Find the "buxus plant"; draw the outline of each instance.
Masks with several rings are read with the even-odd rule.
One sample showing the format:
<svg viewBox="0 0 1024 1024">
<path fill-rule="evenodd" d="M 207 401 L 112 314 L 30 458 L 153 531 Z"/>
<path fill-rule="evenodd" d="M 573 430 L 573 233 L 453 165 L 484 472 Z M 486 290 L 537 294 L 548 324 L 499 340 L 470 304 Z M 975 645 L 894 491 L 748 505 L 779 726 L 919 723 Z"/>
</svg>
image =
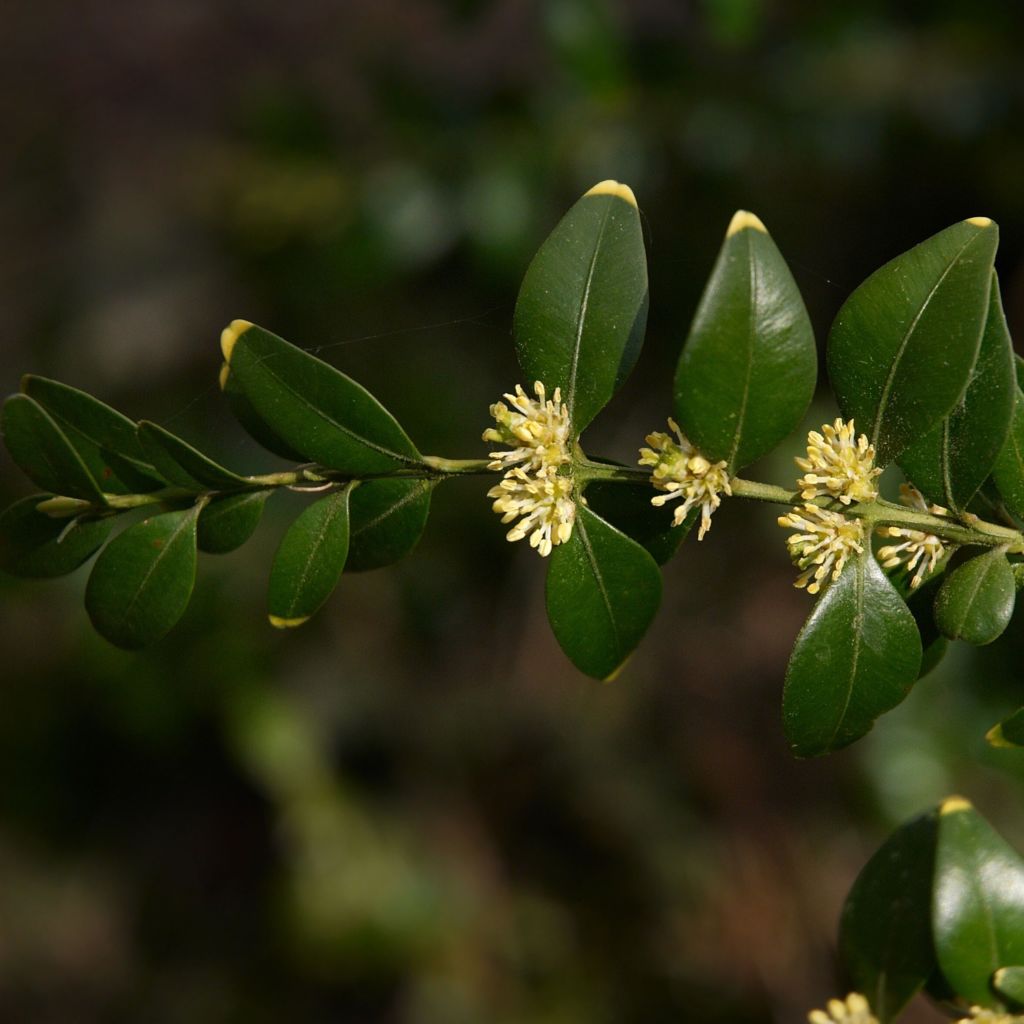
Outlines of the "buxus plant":
<svg viewBox="0 0 1024 1024">
<path fill-rule="evenodd" d="M 70 572 L 99 552 L 86 588 L 85 605 L 96 630 L 120 647 L 139 648 L 162 638 L 186 610 L 200 552 L 235 550 L 254 533 L 266 502 L 282 489 L 309 493 L 311 501 L 284 534 L 269 573 L 269 618 L 276 628 L 299 627 L 325 603 L 343 573 L 384 567 L 410 553 L 426 525 L 433 489 L 451 477 L 477 474 L 497 478 L 487 493 L 513 541 L 526 540 L 547 562 L 546 610 L 559 644 L 578 669 L 601 680 L 615 677 L 646 632 L 660 603 L 661 570 L 694 526 L 703 540 L 723 499 L 781 504 L 798 586 L 818 597 L 791 655 L 783 693 L 783 721 L 794 754 L 807 757 L 837 750 L 862 736 L 940 659 L 949 639 L 988 644 L 1005 631 L 1024 575 L 1024 400 L 994 268 L 998 231 L 990 219 L 975 216 L 947 228 L 878 269 L 844 302 L 829 333 L 826 361 L 840 415 L 810 435 L 793 480 L 775 483 L 746 479 L 743 470 L 783 442 L 805 417 L 818 377 L 815 338 L 797 284 L 761 220 L 742 210 L 733 217 L 682 349 L 667 409 L 668 430 L 649 433 L 632 467 L 586 453 L 580 436 L 624 383 L 640 354 L 649 303 L 646 260 L 638 206 L 629 186 L 606 180 L 588 191 L 556 226 L 527 269 L 515 309 L 513 338 L 524 381 L 492 406 L 486 459 L 425 456 L 381 403 L 348 375 L 261 327 L 238 319 L 222 331 L 220 385 L 238 420 L 264 448 L 292 462 L 293 469 L 258 475 L 238 474 L 154 422 L 133 422 L 92 396 L 56 381 L 29 375 L 3 408 L 4 440 L 14 461 L 43 492 L 19 501 L 0 516 L 0 566 L 17 575 L 48 578 Z M 1024 992 L 1024 866 L 964 801 L 955 799 L 896 833 L 857 881 L 843 917 L 842 949 L 859 993 L 811 1015 L 815 1021 L 888 1022 L 920 986 L 978 1019 L 1010 1019 Z M 992 743 L 1024 745 L 1024 710 L 992 728 Z M 879 476 L 894 462 L 905 476 L 898 503 L 879 494 Z M 107 543 L 115 522 L 140 508 L 145 515 Z"/>
</svg>

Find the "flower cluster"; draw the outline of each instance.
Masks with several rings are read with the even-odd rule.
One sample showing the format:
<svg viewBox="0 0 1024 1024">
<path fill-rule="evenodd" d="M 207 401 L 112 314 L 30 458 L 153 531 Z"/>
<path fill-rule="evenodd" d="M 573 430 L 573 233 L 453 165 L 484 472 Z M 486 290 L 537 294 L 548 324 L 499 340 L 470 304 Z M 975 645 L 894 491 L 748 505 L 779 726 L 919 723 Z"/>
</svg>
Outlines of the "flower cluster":
<svg viewBox="0 0 1024 1024">
<path fill-rule="evenodd" d="M 812 431 L 808 434 L 807 458 L 796 458 L 796 463 L 805 473 L 797 482 L 802 498 L 807 501 L 820 496 L 836 498 L 845 505 L 855 502 L 869 501 L 877 497 L 876 478 L 883 472 L 874 465 L 875 452 L 866 435 L 862 434 L 857 439 L 853 419 L 845 423 L 838 417 L 833 424 L 825 424 L 820 432 Z"/>
<path fill-rule="evenodd" d="M 938 563 L 946 554 L 946 548 L 942 540 L 937 535 L 900 527 L 891 526 L 879 528 L 879 535 L 891 538 L 900 538 L 902 543 L 884 546 L 877 552 L 883 567 L 889 569 L 905 564 L 908 571 L 915 571 L 910 584 L 912 589 L 916 589 L 926 577 L 934 572 Z M 901 503 L 909 507 L 939 515 L 947 515 L 949 510 L 937 505 L 929 505 L 921 493 L 909 484 L 901 484 Z"/>
<path fill-rule="evenodd" d="M 842 514 L 811 504 L 807 504 L 778 518 L 779 526 L 799 531 L 786 539 L 790 555 L 796 566 L 802 571 L 794 585 L 799 588 L 806 588 L 809 594 L 817 594 L 829 575 L 833 581 L 838 578 L 851 555 L 862 553 L 865 540 L 862 521 L 846 518 Z"/>
<path fill-rule="evenodd" d="M 655 432 L 645 437 L 649 447 L 640 449 L 639 465 L 652 467 L 651 482 L 656 489 L 666 492 L 651 499 L 653 505 L 660 507 L 670 500 L 683 499 L 683 503 L 674 510 L 673 526 L 681 525 L 690 511 L 699 505 L 701 509 L 701 521 L 697 538 L 701 541 L 711 526 L 711 515 L 720 504 L 722 494 L 732 495 L 726 461 L 711 462 L 697 451 L 673 420 L 669 418 L 668 423 L 677 440 L 662 432 Z"/>
<path fill-rule="evenodd" d="M 864 996 L 854 992 L 849 994 L 845 1000 L 833 999 L 828 1002 L 826 1011 L 820 1010 L 813 1010 L 808 1015 L 808 1021 L 812 1024 L 878 1024 L 877 1018 L 871 1013 L 869 1005 Z"/>
<path fill-rule="evenodd" d="M 970 1016 L 962 1018 L 954 1024 L 1024 1024 L 1024 1015 L 1007 1013 L 1002 1011 L 993 1010 L 973 1005 L 970 1009 Z"/>
<path fill-rule="evenodd" d="M 559 388 L 548 398 L 543 384 L 538 380 L 534 386 L 535 399 L 531 399 L 518 384 L 514 393 L 503 396 L 509 403 L 497 402 L 489 409 L 497 425 L 483 432 L 483 440 L 509 446 L 506 450 L 491 451 L 488 469 L 504 471 L 503 481 L 488 491 L 488 496 L 495 499 L 493 508 L 505 524 L 520 519 L 507 534 L 508 541 L 519 541 L 529 536 L 530 545 L 546 558 L 554 546 L 570 540 L 577 507 L 572 498 L 573 478 L 559 474 L 559 469 L 571 461 L 569 446 L 571 432 L 568 409 L 562 404 Z"/>
</svg>

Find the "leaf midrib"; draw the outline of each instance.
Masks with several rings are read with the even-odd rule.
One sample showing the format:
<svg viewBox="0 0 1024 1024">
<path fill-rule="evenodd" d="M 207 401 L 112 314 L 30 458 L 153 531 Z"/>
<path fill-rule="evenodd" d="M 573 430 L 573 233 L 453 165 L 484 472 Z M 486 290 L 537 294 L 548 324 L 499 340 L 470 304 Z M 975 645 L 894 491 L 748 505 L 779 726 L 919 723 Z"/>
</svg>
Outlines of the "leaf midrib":
<svg viewBox="0 0 1024 1024">
<path fill-rule="evenodd" d="M 829 749 L 835 741 L 844 722 L 852 699 L 862 643 L 864 579 L 864 557 L 871 557 L 867 553 L 858 557 L 855 565 L 854 594 L 856 610 L 853 621 L 853 648 L 848 677 L 848 684 L 843 704 L 827 746 Z"/>
<path fill-rule="evenodd" d="M 756 332 L 757 265 L 753 257 L 751 234 L 751 229 L 741 233 L 746 236 L 749 269 L 748 282 L 749 293 L 748 310 L 748 327 L 746 353 L 746 362 L 741 401 L 737 416 L 737 422 L 733 437 L 733 443 L 728 459 L 728 465 L 731 471 L 735 470 L 735 465 L 748 406 L 753 363 Z"/>
<path fill-rule="evenodd" d="M 351 538 L 355 538 L 365 532 L 378 526 L 398 511 L 430 490 L 432 483 L 422 481 L 412 489 L 374 518 L 364 523 L 351 533 Z"/>
<path fill-rule="evenodd" d="M 297 585 L 293 589 L 291 598 L 288 603 L 288 610 L 284 617 L 289 618 L 294 616 L 299 598 L 302 594 L 310 577 L 313 563 L 328 532 L 339 515 L 343 513 L 347 515 L 351 484 L 337 494 L 331 496 L 333 506 L 323 520 L 313 543 L 310 547 L 305 563 L 296 581 Z"/>
<path fill-rule="evenodd" d="M 617 623 L 604 580 L 594 553 L 587 529 L 582 516 L 580 516 L 577 525 L 581 542 L 606 611 L 615 647 L 616 658 L 620 657 L 621 643 Z"/>
</svg>

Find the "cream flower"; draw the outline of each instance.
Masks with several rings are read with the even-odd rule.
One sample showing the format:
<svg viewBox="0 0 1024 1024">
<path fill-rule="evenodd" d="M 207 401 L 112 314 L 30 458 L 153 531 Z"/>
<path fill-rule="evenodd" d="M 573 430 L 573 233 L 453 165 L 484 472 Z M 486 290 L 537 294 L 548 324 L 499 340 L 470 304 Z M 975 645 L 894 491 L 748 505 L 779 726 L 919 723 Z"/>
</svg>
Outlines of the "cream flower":
<svg viewBox="0 0 1024 1024">
<path fill-rule="evenodd" d="M 484 431 L 482 440 L 510 446 L 507 450 L 492 451 L 489 469 L 503 471 L 518 467 L 525 468 L 539 476 L 555 475 L 559 466 L 570 462 L 569 442 L 571 429 L 568 408 L 562 405 L 560 388 L 556 388 L 551 399 L 547 398 L 543 382 L 537 381 L 534 385 L 535 399 L 528 398 L 521 385 L 516 386 L 515 393 L 503 395 L 510 405 L 499 401 L 490 407 L 490 413 L 498 425 Z"/>
<path fill-rule="evenodd" d="M 812 431 L 808 434 L 807 458 L 796 457 L 795 462 L 805 473 L 796 483 L 805 501 L 821 496 L 836 498 L 844 504 L 873 500 L 878 494 L 874 481 L 883 472 L 874 465 L 875 451 L 865 434 L 856 439 L 853 419 L 845 423 L 838 417 L 833 424 L 823 424 L 822 432 Z"/>
<path fill-rule="evenodd" d="M 792 561 L 802 571 L 794 585 L 799 588 L 806 588 L 808 593 L 816 594 L 830 574 L 833 581 L 838 578 L 851 555 L 863 553 L 864 529 L 862 521 L 846 518 L 842 514 L 811 504 L 806 504 L 777 519 L 780 526 L 799 531 L 786 539 Z"/>
<path fill-rule="evenodd" d="M 962 1018 L 954 1024 L 1024 1024 L 1024 1016 L 984 1008 L 973 1005 L 970 1009 L 970 1016 Z"/>
<path fill-rule="evenodd" d="M 529 536 L 530 545 L 544 557 L 548 556 L 554 546 L 569 540 L 575 519 L 576 507 L 572 497 L 572 479 L 566 476 L 542 475 L 530 475 L 523 467 L 516 467 L 505 474 L 501 482 L 487 492 L 494 499 L 493 510 L 502 515 L 502 523 L 520 520 L 507 534 L 507 540 L 515 542 Z"/>
<path fill-rule="evenodd" d="M 677 437 L 675 441 L 667 434 L 656 431 L 645 438 L 650 447 L 640 449 L 639 465 L 652 466 L 651 482 L 656 489 L 667 492 L 651 499 L 652 504 L 659 507 L 672 500 L 683 498 L 683 504 L 675 509 L 672 526 L 680 526 L 690 511 L 697 506 L 701 506 L 701 521 L 697 539 L 701 541 L 711 526 L 711 515 L 720 504 L 722 494 L 732 495 L 726 461 L 712 463 L 697 451 L 673 420 L 669 419 L 668 424 Z"/>
<path fill-rule="evenodd" d="M 911 589 L 916 589 L 926 577 L 934 572 L 938 563 L 946 554 L 947 550 L 941 538 L 934 534 L 900 527 L 891 526 L 878 528 L 879 536 L 902 539 L 902 543 L 885 546 L 879 549 L 878 556 L 884 568 L 889 569 L 905 564 L 909 572 L 915 570 L 910 583 Z M 948 515 L 948 510 L 938 505 L 929 505 L 919 490 L 904 482 L 900 489 L 901 504 L 937 515 Z"/>
<path fill-rule="evenodd" d="M 857 993 L 850 993 L 845 1000 L 831 999 L 827 1005 L 827 1011 L 819 1010 L 813 1010 L 808 1015 L 808 1021 L 812 1024 L 878 1024 L 877 1018 L 871 1013 L 869 1005 L 865 997 Z"/>
</svg>

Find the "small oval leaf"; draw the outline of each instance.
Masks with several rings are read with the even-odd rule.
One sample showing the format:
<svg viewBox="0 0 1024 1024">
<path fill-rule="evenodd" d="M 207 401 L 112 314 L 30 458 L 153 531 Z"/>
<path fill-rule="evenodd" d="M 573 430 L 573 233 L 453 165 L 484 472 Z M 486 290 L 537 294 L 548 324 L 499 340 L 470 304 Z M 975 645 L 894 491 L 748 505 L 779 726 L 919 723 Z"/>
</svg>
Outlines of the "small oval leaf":
<svg viewBox="0 0 1024 1024">
<path fill-rule="evenodd" d="M 783 698 L 783 716 L 786 735 L 796 757 L 815 756 L 841 749 L 867 733 L 881 714 L 901 703 L 917 677 L 922 658 L 921 639 L 913 616 L 868 549 L 863 555 L 850 561 L 837 580 L 829 585 L 798 636 L 787 670 Z"/>
<path fill-rule="evenodd" d="M 845 419 L 853 418 L 875 446 L 879 466 L 897 459 L 904 449 L 938 424 L 962 399 L 975 363 L 988 310 L 993 264 L 998 238 L 997 226 L 987 218 L 975 218 L 949 227 L 887 263 L 856 289 L 842 307 L 831 330 L 828 345 L 829 376 Z"/>
<path fill-rule="evenodd" d="M 363 387 L 333 367 L 256 325 L 240 331 L 228 353 L 230 370 L 258 415 L 286 444 L 316 463 L 354 476 L 391 471 L 404 466 L 419 465 L 422 460 L 414 445 L 388 411 Z"/>
<path fill-rule="evenodd" d="M 647 631 L 660 603 L 662 582 L 658 565 L 646 550 L 584 506 L 579 506 L 570 540 L 555 547 L 550 555 L 546 589 L 547 610 L 552 629 L 562 649 L 578 669 L 595 678 L 610 679 L 617 673 Z"/>
<path fill-rule="evenodd" d="M 923 438 L 911 444 L 900 457 L 901 467 L 917 488 L 931 501 L 957 512 L 962 511 L 987 478 L 1005 444 L 1013 416 L 1016 388 L 1013 347 L 1003 311 L 998 280 L 993 273 L 988 314 L 977 361 L 964 397 L 957 407 Z"/>
<path fill-rule="evenodd" d="M 230 367 L 225 363 L 222 368 L 220 380 L 222 390 L 226 398 L 230 409 L 235 418 L 252 439 L 268 451 L 290 462 L 299 463 L 305 461 L 305 457 L 277 436 L 258 415 L 250 400 L 242 389 L 236 376 L 230 373 Z"/>
<path fill-rule="evenodd" d="M 989 981 L 999 967 L 1024 961 L 1024 861 L 962 797 L 946 799 L 940 810 L 933 904 L 933 935 L 939 966 L 954 991 L 969 1003 L 989 1007 L 998 1005 Z"/>
<path fill-rule="evenodd" d="M 192 594 L 196 571 L 196 533 L 199 505 L 188 509 L 157 514 L 130 527 L 114 539 L 103 551 L 94 566 L 87 585 L 85 599 L 86 608 L 96 630 L 114 645 L 127 649 L 143 648 L 162 638 L 184 614 Z"/>
<path fill-rule="evenodd" d="M 1015 394 L 1014 407 L 1010 430 L 1004 445 L 997 458 L 992 471 L 993 481 L 1007 508 L 1019 518 L 1024 518 L 1024 394 L 1018 389 Z"/>
<path fill-rule="evenodd" d="M 869 860 L 854 883 L 843 908 L 839 937 L 840 955 L 854 988 L 867 997 L 874 1015 L 884 1024 L 895 1018 L 937 967 L 930 926 L 932 889 L 937 841 L 938 815 L 934 811 L 913 820 L 897 829 Z"/>
<path fill-rule="evenodd" d="M 1024 747 L 1024 708 L 1020 708 L 995 726 L 986 735 L 987 740 L 993 747 Z"/>
<path fill-rule="evenodd" d="M 233 551 L 245 543 L 255 531 L 261 519 L 267 499 L 273 493 L 270 489 L 222 496 L 212 499 L 201 511 L 197 526 L 197 544 L 200 551 L 213 554 L 223 554 Z"/>
<path fill-rule="evenodd" d="M 589 191 L 567 213 L 544 242 L 527 269 L 517 301 L 514 318 L 516 353 L 529 385 L 539 379 L 551 393 L 559 386 L 577 436 L 614 395 L 634 367 L 642 344 L 646 324 L 648 300 L 647 266 L 639 213 L 632 191 L 625 185 L 606 180 Z"/>
<path fill-rule="evenodd" d="M 659 565 L 664 565 L 672 558 L 698 518 L 699 510 L 695 510 L 677 527 L 672 525 L 674 510 L 667 506 L 655 507 L 651 504 L 651 497 L 656 493 L 651 486 L 595 481 L 586 486 L 585 498 L 591 511 L 645 548 Z"/>
<path fill-rule="evenodd" d="M 53 578 L 72 572 L 90 558 L 104 543 L 112 528 L 112 519 L 56 519 L 36 510 L 37 504 L 53 496 L 37 494 L 18 501 L 0 513 L 0 568 L 12 575 L 29 578 Z"/>
<path fill-rule="evenodd" d="M 102 506 L 107 503 L 95 479 L 64 433 L 49 414 L 34 399 L 19 393 L 8 398 L 3 406 L 2 427 L 6 446 L 13 460 L 35 484 L 55 494 L 79 498 Z"/>
<path fill-rule="evenodd" d="M 1014 607 L 1016 590 L 1013 571 L 1004 553 L 997 548 L 968 560 L 948 574 L 937 595 L 934 608 L 935 621 L 942 634 L 950 639 L 961 639 L 978 647 L 991 643 L 1003 633 L 1009 623 Z"/>
<path fill-rule="evenodd" d="M 137 428 L 140 445 L 153 465 L 168 482 L 190 491 L 217 490 L 230 490 L 250 485 L 250 481 L 221 466 L 190 444 L 157 424 L 143 420 Z"/>
<path fill-rule="evenodd" d="M 316 501 L 305 509 L 287 530 L 277 551 L 271 569 L 269 591 L 269 615 L 271 624 L 279 628 L 291 628 L 302 624 L 322 606 L 336 587 L 346 563 L 349 544 L 349 499 L 351 487 L 346 486 Z"/>
<path fill-rule="evenodd" d="M 992 980 L 992 987 L 1009 1002 L 1011 1006 L 1017 1008 L 1024 1007 L 1024 965 L 1013 965 L 999 968 L 994 974 Z"/>
<path fill-rule="evenodd" d="M 416 546 L 423 532 L 429 515 L 432 491 L 437 481 L 421 479 L 381 479 L 364 481 L 352 491 L 350 502 L 351 532 L 346 571 L 366 571 L 393 564 L 408 555 Z"/>
<path fill-rule="evenodd" d="M 798 288 L 788 266 L 758 217 L 740 210 L 733 219 L 705 290 L 680 358 L 675 379 L 675 415 L 684 433 L 709 460 L 725 460 L 733 473 L 774 449 L 801 421 L 813 396 L 817 378 L 817 353 L 811 323 Z"/>
</svg>

